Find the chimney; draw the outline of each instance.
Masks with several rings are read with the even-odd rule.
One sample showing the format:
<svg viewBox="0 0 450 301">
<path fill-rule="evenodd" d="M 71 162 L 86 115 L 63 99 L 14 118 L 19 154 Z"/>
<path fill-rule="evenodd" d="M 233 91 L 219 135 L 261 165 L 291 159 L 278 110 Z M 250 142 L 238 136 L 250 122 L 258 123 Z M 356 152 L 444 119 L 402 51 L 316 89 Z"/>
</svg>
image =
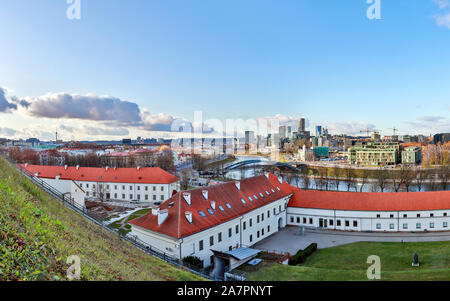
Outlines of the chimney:
<svg viewBox="0 0 450 301">
<path fill-rule="evenodd" d="M 109 167 L 107 166 L 106 165 L 105 170 L 108 171 Z"/>
<path fill-rule="evenodd" d="M 152 207 L 152 211 L 151 209 L 152 214 L 156 216 L 157 214 L 158 216 L 159 208 L 159 207 L 155 205 L 153 206 Z"/>
<path fill-rule="evenodd" d="M 280 175 L 278 178 L 279 183 L 282 184 L 283 182 L 282 178 Z"/>
<path fill-rule="evenodd" d="M 80 166 L 78 164 L 76 167 L 76 170 L 79 170 Z"/>
<path fill-rule="evenodd" d="M 186 202 L 190 207 L 191 205 L 191 193 L 187 192 L 183 192 L 183 197 Z"/>
<path fill-rule="evenodd" d="M 37 172 L 33 175 L 36 177 L 38 177 L 38 172 Z"/>
<path fill-rule="evenodd" d="M 65 165 L 64 168 L 66 171 L 68 167 L 68 165 Z"/>
<path fill-rule="evenodd" d="M 60 175 L 59 174 L 55 176 L 55 179 L 58 180 L 60 179 Z"/>
<path fill-rule="evenodd" d="M 186 211 L 185 214 L 185 216 L 187 220 L 191 225 L 193 220 L 192 217 L 192 212 Z"/>
<path fill-rule="evenodd" d="M 203 190 L 202 192 L 203 196 L 205 199 L 206 200 L 208 200 L 208 191 L 207 190 Z"/>
<path fill-rule="evenodd" d="M 215 212 L 216 208 L 216 202 L 215 201 L 211 201 L 211 207 Z"/>
<path fill-rule="evenodd" d="M 158 226 L 159 226 L 164 223 L 165 219 L 166 220 L 168 216 L 168 210 L 166 209 L 164 210 L 159 210 L 158 213 Z"/>
<path fill-rule="evenodd" d="M 235 182 L 235 184 L 238 190 L 240 190 L 240 182 L 238 181 L 239 182 Z"/>
<path fill-rule="evenodd" d="M 25 163 L 25 167 L 28 167 L 28 163 Z"/>
<path fill-rule="evenodd" d="M 269 179 L 269 173 L 267 173 L 269 172 L 265 173 L 266 178 Z"/>
<path fill-rule="evenodd" d="M 137 166 L 137 171 L 140 171 L 141 167 L 139 166 Z"/>
</svg>

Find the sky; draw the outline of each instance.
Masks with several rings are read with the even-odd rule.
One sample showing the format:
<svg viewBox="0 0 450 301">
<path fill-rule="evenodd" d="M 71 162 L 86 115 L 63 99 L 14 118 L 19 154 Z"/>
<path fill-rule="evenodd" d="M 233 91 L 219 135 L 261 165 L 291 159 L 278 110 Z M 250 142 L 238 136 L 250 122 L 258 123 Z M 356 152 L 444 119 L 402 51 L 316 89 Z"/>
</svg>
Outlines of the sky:
<svg viewBox="0 0 450 301">
<path fill-rule="evenodd" d="M 72 6 L 65 0 L 0 0 L 0 137 L 54 139 L 55 129 L 64 140 L 91 140 L 133 138 L 139 136 L 147 138 L 176 136 L 174 122 L 199 126 L 207 120 L 248 119 L 256 120 L 276 118 L 283 124 L 295 125 L 299 117 L 307 117 L 307 126 L 312 132 L 315 125 L 327 126 L 332 134 L 358 134 L 367 128 L 380 131 L 382 135 L 391 135 L 393 127 L 399 128 L 398 134 L 432 134 L 450 131 L 450 3 L 445 0 L 379 0 L 381 19 L 369 19 L 366 11 L 372 6 L 365 0 L 213 0 L 79 0 L 80 10 L 70 11 L 69 17 L 79 13 L 80 19 L 69 19 L 67 10 Z M 202 112 L 202 121 L 194 118 L 196 110 Z"/>
</svg>

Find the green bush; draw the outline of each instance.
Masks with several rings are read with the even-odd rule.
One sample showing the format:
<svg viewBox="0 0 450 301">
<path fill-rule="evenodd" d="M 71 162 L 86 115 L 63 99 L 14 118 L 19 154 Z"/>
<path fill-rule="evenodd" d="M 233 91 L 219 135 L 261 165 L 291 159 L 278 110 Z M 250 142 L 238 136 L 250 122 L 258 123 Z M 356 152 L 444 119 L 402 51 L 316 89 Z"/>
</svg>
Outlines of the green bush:
<svg viewBox="0 0 450 301">
<path fill-rule="evenodd" d="M 199 258 L 195 256 L 189 256 L 184 258 L 183 259 L 183 263 L 189 265 L 200 268 L 203 268 L 203 261 Z"/>
<path fill-rule="evenodd" d="M 303 250 L 299 250 L 295 255 L 290 258 L 288 264 L 291 265 L 297 265 L 305 262 L 308 256 L 310 256 L 313 252 L 317 250 L 317 244 L 315 243 L 313 243 Z"/>
</svg>

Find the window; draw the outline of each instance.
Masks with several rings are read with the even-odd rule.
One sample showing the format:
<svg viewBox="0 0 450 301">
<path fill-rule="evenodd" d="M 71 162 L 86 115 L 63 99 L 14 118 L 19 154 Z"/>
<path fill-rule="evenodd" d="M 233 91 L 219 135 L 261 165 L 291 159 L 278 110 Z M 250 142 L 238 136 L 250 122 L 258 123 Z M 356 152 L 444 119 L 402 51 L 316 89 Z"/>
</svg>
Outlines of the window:
<svg viewBox="0 0 450 301">
<path fill-rule="evenodd" d="M 378 213 L 376 217 L 379 218 L 382 216 L 379 214 Z"/>
<path fill-rule="evenodd" d="M 156 191 L 156 186 L 153 186 L 153 191 Z"/>
<path fill-rule="evenodd" d="M 430 228 L 434 228 L 434 223 L 430 223 Z"/>
<path fill-rule="evenodd" d="M 358 227 L 358 222 L 357 221 L 353 221 L 353 227 Z"/>
<path fill-rule="evenodd" d="M 381 229 L 381 224 L 379 223 L 377 224 L 376 225 L 376 229 Z"/>
<path fill-rule="evenodd" d="M 270 194 L 267 190 L 265 191 L 267 195 L 271 195 Z"/>
<path fill-rule="evenodd" d="M 272 187 L 271 191 L 274 193 L 275 193 L 275 191 Z"/>
<path fill-rule="evenodd" d="M 161 186 L 161 191 L 164 191 L 164 186 Z"/>
<path fill-rule="evenodd" d="M 268 225 L 267 232 L 270 233 L 270 225 Z"/>
<path fill-rule="evenodd" d="M 253 238 L 251 234 L 249 237 L 249 241 L 252 242 L 253 240 Z"/>
<path fill-rule="evenodd" d="M 202 251 L 203 249 L 203 240 L 199 241 L 199 250 Z"/>
<path fill-rule="evenodd" d="M 148 186 L 145 186 L 145 191 L 148 191 Z"/>
<path fill-rule="evenodd" d="M 218 235 L 218 242 L 221 242 L 222 240 L 222 233 L 221 231 Z"/>
<path fill-rule="evenodd" d="M 290 219 L 291 223 L 294 223 L 294 217 L 291 216 Z"/>
<path fill-rule="evenodd" d="M 300 223 L 300 217 L 297 217 L 297 223 Z"/>
<path fill-rule="evenodd" d="M 114 196 L 115 199 L 117 199 L 117 193 L 115 193 Z"/>
<path fill-rule="evenodd" d="M 390 214 L 390 218 L 394 218 L 394 215 L 392 214 Z"/>
<path fill-rule="evenodd" d="M 264 229 L 261 230 L 261 235 L 264 236 Z"/>
<path fill-rule="evenodd" d="M 408 225 L 406 223 L 404 224 L 403 225 L 403 229 L 408 229 Z"/>
<path fill-rule="evenodd" d="M 148 195 L 146 193 L 145 198 L 145 200 L 148 200 Z"/>
<path fill-rule="evenodd" d="M 258 224 L 260 220 L 260 216 L 258 214 L 257 218 L 257 222 Z"/>
<path fill-rule="evenodd" d="M 417 223 L 416 225 L 416 229 L 421 229 L 421 223 Z"/>
<path fill-rule="evenodd" d="M 125 190 L 125 185 L 122 185 L 122 190 Z"/>
<path fill-rule="evenodd" d="M 337 226 L 341 226 L 341 220 L 337 220 Z"/>
<path fill-rule="evenodd" d="M 231 229 L 230 227 L 228 232 L 230 238 L 232 235 L 232 228 Z"/>
<path fill-rule="evenodd" d="M 431 212 L 430 217 L 434 217 L 434 214 L 432 213 Z"/>
<path fill-rule="evenodd" d="M 130 190 L 134 189 L 132 188 L 134 187 L 130 186 Z"/>
<path fill-rule="evenodd" d="M 137 190 L 140 191 L 140 186 L 137 186 Z"/>
<path fill-rule="evenodd" d="M 130 200 L 133 199 L 133 195 L 132 194 L 129 195 L 130 197 L 129 196 Z"/>
<path fill-rule="evenodd" d="M 246 204 L 245 200 L 242 198 L 241 197 L 241 202 L 244 204 Z"/>
<path fill-rule="evenodd" d="M 125 194 L 122 194 L 122 199 L 125 199 L 126 198 Z"/>
<path fill-rule="evenodd" d="M 265 196 L 261 193 L 258 194 L 263 198 Z"/>
<path fill-rule="evenodd" d="M 156 201 L 156 195 L 153 195 L 153 200 Z"/>
<path fill-rule="evenodd" d="M 313 219 L 311 217 L 309 220 L 309 224 L 313 224 Z"/>
<path fill-rule="evenodd" d="M 210 215 L 214 215 L 214 211 L 213 213 L 212 209 L 208 208 L 207 210 Z"/>
<path fill-rule="evenodd" d="M 393 230 L 394 228 L 394 224 L 390 224 L 389 228 L 390 226 L 390 230 Z"/>
<path fill-rule="evenodd" d="M 280 191 L 282 190 L 278 187 L 276 187 L 278 191 Z"/>
<path fill-rule="evenodd" d="M 442 215 L 446 217 L 447 215 L 447 213 L 445 213 Z"/>
<path fill-rule="evenodd" d="M 228 203 L 226 203 L 226 205 L 230 210 L 232 208 L 230 204 Z"/>
<path fill-rule="evenodd" d="M 200 210 L 199 213 L 201 216 L 205 218 L 206 216 L 204 212 Z"/>
<path fill-rule="evenodd" d="M 264 221 L 264 214 L 262 212 L 261 217 L 261 221 Z"/>
<path fill-rule="evenodd" d="M 142 195 L 137 195 L 137 199 L 140 200 L 141 196 Z"/>
<path fill-rule="evenodd" d="M 407 218 L 407 214 L 403 214 L 403 218 Z"/>
<path fill-rule="evenodd" d="M 243 230 L 246 230 L 246 222 L 244 220 L 243 225 Z"/>
<path fill-rule="evenodd" d="M 86 196 L 89 196 L 89 191 L 87 191 L 86 194 Z"/>
<path fill-rule="evenodd" d="M 249 226 L 252 227 L 252 219 L 250 219 L 249 222 Z"/>
<path fill-rule="evenodd" d="M 235 230 L 236 234 L 240 233 L 239 232 L 239 225 L 236 225 Z"/>
<path fill-rule="evenodd" d="M 270 218 L 270 210 L 268 210 L 267 213 L 267 217 Z"/>
<path fill-rule="evenodd" d="M 210 246 L 213 246 L 214 244 L 214 237 L 212 236 L 210 236 Z"/>
<path fill-rule="evenodd" d="M 252 196 L 248 196 L 248 199 L 251 201 L 253 201 L 251 197 Z M 243 201 L 244 205 L 245 203 L 244 199 L 241 199 L 241 201 Z"/>
<path fill-rule="evenodd" d="M 448 227 L 448 223 L 447 222 L 443 222 L 443 227 L 446 228 Z"/>
<path fill-rule="evenodd" d="M 276 208 L 273 209 L 273 214 L 276 215 Z"/>
<path fill-rule="evenodd" d="M 306 218 L 304 216 L 303 220 L 303 224 L 306 224 L 307 222 Z"/>
<path fill-rule="evenodd" d="M 257 231 L 257 238 L 261 237 L 260 236 L 260 231 Z"/>
<path fill-rule="evenodd" d="M 224 208 L 220 205 L 218 206 L 221 211 L 224 211 Z"/>
<path fill-rule="evenodd" d="M 329 225 L 332 226 L 334 225 L 334 220 L 330 219 L 332 220 L 329 220 Z"/>
<path fill-rule="evenodd" d="M 161 196 L 161 201 L 163 201 L 164 200 L 164 196 L 162 194 Z"/>
<path fill-rule="evenodd" d="M 417 214 L 417 218 L 420 218 L 420 214 Z"/>
<path fill-rule="evenodd" d="M 117 190 L 117 185 L 114 185 L 114 189 Z"/>
<path fill-rule="evenodd" d="M 350 225 L 350 223 L 347 219 L 345 222 L 345 227 L 349 227 Z"/>
<path fill-rule="evenodd" d="M 258 199 L 256 195 L 253 195 L 253 197 L 256 201 Z"/>
</svg>

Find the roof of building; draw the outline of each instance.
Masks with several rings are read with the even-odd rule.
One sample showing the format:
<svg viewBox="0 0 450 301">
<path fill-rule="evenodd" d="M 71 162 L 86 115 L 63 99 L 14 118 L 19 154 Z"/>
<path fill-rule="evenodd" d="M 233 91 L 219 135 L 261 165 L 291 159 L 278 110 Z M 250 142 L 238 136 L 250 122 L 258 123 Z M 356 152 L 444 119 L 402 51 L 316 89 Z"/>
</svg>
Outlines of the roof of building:
<svg viewBox="0 0 450 301">
<path fill-rule="evenodd" d="M 268 173 L 269 178 L 264 175 L 246 179 L 240 181 L 240 191 L 236 185 L 237 181 L 217 185 L 204 188 L 187 191 L 191 196 L 191 205 L 189 206 L 183 196 L 184 191 L 176 194 L 171 198 L 160 205 L 159 210 L 168 209 L 168 216 L 162 224 L 158 226 L 158 216 L 151 213 L 128 222 L 131 224 L 172 237 L 179 238 L 183 238 L 234 219 L 256 209 L 288 196 L 292 193 L 292 186 L 283 181 L 280 183 L 277 177 Z M 186 212 L 192 212 L 192 223 L 189 223 L 185 215 Z M 208 191 L 208 201 L 203 195 L 203 191 Z M 215 201 L 215 210 L 212 210 L 211 201 Z M 241 199 L 245 201 L 244 205 Z M 262 198 L 260 194 L 264 194 Z M 250 196 L 252 200 L 248 200 Z"/>
<path fill-rule="evenodd" d="M 61 180 L 68 180 L 94 182 L 125 183 L 156 184 L 167 184 L 175 182 L 179 180 L 177 177 L 169 173 L 158 167 L 144 167 L 139 169 L 135 168 L 108 168 L 106 171 L 106 168 L 78 167 L 78 171 L 76 167 L 67 167 L 67 169 L 63 166 L 52 166 L 30 165 L 26 166 L 22 163 L 21 167 L 34 174 L 37 173 L 39 178 L 55 179 L 58 174 Z"/>
<path fill-rule="evenodd" d="M 377 193 L 336 192 L 334 191 L 318 191 L 302 190 L 294 188 L 295 192 L 288 205 L 290 207 L 339 210 L 354 211 L 422 211 L 431 210 L 450 209 L 450 191 L 416 192 Z"/>
</svg>

